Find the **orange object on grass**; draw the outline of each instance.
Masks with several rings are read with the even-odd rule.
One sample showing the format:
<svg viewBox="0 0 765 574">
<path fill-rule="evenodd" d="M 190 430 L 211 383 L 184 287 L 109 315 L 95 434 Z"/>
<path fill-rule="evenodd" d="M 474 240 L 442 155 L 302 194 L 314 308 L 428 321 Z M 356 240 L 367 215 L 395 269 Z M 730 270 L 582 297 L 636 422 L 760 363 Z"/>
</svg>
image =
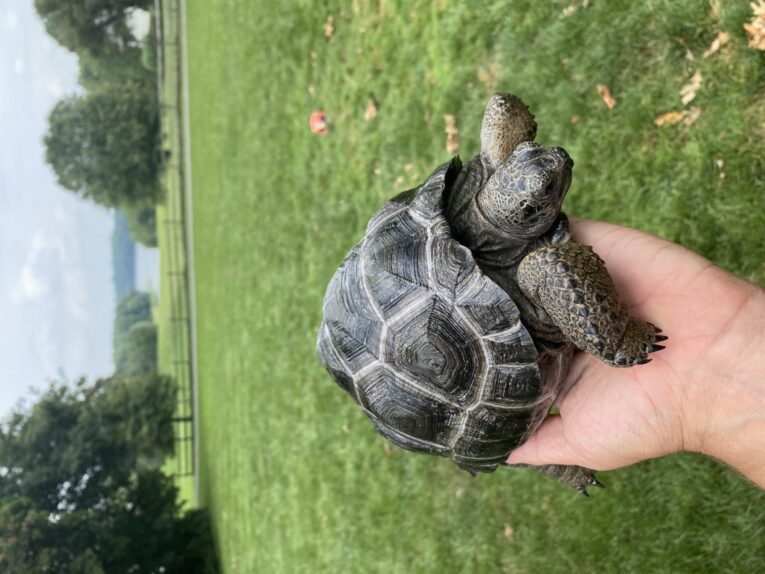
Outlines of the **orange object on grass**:
<svg viewBox="0 0 765 574">
<path fill-rule="evenodd" d="M 322 111 L 315 111 L 310 115 L 309 125 L 312 132 L 318 135 L 327 135 L 328 129 L 325 113 Z"/>
</svg>

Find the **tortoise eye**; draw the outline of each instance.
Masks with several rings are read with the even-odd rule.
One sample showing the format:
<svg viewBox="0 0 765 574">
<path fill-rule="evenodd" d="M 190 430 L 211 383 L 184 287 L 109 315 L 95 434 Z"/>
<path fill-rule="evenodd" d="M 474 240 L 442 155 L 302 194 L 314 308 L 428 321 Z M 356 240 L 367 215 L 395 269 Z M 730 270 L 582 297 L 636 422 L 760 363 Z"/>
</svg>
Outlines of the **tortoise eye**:
<svg viewBox="0 0 765 574">
<path fill-rule="evenodd" d="M 529 217 L 537 212 L 537 207 L 532 205 L 528 205 L 523 209 L 523 213 L 526 218 L 530 218 Z"/>
<path fill-rule="evenodd" d="M 553 180 L 548 183 L 545 189 L 545 194 L 550 195 L 554 193 L 556 189 L 555 181 Z"/>
</svg>

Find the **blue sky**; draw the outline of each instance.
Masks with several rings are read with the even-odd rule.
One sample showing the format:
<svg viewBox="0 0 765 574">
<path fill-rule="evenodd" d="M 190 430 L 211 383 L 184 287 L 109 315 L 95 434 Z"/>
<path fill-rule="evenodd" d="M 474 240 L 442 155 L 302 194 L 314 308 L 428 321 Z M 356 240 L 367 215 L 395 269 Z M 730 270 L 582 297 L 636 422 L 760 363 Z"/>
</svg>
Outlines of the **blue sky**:
<svg viewBox="0 0 765 574">
<path fill-rule="evenodd" d="M 111 345 L 114 297 L 111 281 L 111 238 L 114 217 L 111 212 L 80 200 L 73 194 L 57 187 L 53 173 L 44 162 L 43 138 L 48 114 L 58 100 L 77 91 L 77 64 L 75 56 L 61 47 L 48 37 L 32 6 L 34 0 L 1 0 L 0 5 L 0 416 L 5 416 L 20 397 L 29 396 L 30 387 L 42 388 L 62 372 L 68 381 L 84 375 L 90 379 L 113 372 Z"/>
</svg>

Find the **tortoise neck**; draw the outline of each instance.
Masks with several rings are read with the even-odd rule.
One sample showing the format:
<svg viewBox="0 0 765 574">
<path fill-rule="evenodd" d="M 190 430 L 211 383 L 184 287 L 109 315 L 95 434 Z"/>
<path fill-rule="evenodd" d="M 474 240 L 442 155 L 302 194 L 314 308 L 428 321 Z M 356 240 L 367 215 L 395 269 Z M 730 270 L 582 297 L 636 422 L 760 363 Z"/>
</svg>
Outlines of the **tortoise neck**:
<svg viewBox="0 0 765 574">
<path fill-rule="evenodd" d="M 525 255 L 530 245 L 528 241 L 512 237 L 492 223 L 482 211 L 477 200 L 478 193 L 489 180 L 493 172 L 491 166 L 480 156 L 475 156 L 463 169 L 452 186 L 446 199 L 446 216 L 455 238 L 470 249 L 479 265 L 483 264 L 500 267 L 516 266 Z"/>
</svg>

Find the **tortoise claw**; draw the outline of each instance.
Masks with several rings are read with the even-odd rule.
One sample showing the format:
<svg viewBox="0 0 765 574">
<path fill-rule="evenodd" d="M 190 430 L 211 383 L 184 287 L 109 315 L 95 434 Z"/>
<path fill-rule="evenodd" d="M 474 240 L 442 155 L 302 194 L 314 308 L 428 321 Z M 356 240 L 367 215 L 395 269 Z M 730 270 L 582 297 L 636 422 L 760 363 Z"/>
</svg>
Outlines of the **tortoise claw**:
<svg viewBox="0 0 765 574">
<path fill-rule="evenodd" d="M 655 338 L 655 341 L 658 342 L 664 341 L 668 339 L 668 336 L 661 335 L 657 335 Z"/>
<path fill-rule="evenodd" d="M 646 358 L 636 361 L 637 366 L 638 365 L 642 365 L 648 363 L 652 361 L 653 360 L 649 358 Z"/>
<path fill-rule="evenodd" d="M 589 481 L 586 486 L 581 486 L 576 490 L 586 497 L 592 497 L 587 491 L 587 487 L 595 487 L 601 489 L 605 489 L 605 485 L 604 485 L 598 480 L 593 476 Z"/>
<path fill-rule="evenodd" d="M 654 344 L 652 347 L 650 352 L 654 352 L 665 349 L 665 346 L 661 345 Z"/>
</svg>

